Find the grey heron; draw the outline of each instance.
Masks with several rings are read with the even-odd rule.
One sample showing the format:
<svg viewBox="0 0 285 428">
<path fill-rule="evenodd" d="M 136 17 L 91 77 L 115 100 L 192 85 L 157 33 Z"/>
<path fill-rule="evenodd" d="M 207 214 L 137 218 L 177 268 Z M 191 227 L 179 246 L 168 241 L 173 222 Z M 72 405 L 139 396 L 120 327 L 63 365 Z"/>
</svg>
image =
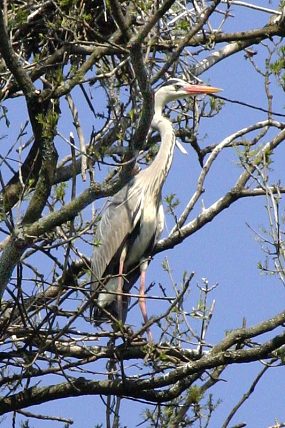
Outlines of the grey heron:
<svg viewBox="0 0 285 428">
<path fill-rule="evenodd" d="M 167 103 L 184 97 L 202 94 L 212 94 L 218 92 L 218 88 L 204 85 L 188 83 L 180 79 L 172 78 L 162 85 L 155 93 L 154 114 L 151 127 L 160 133 L 161 141 L 160 148 L 152 164 L 131 178 L 129 182 L 110 199 L 97 227 L 95 234 L 95 239 L 97 243 L 94 247 L 91 264 L 91 284 L 97 303 L 94 309 L 94 319 L 101 321 L 105 309 L 121 321 L 125 319 L 127 310 L 128 299 L 125 295 L 140 276 L 139 303 L 144 322 L 148 321 L 145 299 L 145 278 L 150 256 L 153 249 L 159 238 L 164 226 L 164 214 L 161 199 L 162 188 L 171 166 L 172 162 L 175 143 L 175 136 L 171 121 L 163 115 L 163 108 Z M 148 336 L 150 340 L 152 335 L 148 329 Z"/>
</svg>

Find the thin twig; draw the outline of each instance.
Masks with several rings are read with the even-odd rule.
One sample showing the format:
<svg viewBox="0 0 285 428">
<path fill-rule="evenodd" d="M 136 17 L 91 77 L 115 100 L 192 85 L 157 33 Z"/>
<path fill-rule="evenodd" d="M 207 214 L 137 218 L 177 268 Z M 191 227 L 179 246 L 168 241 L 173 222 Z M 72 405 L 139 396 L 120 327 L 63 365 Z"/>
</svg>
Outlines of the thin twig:
<svg viewBox="0 0 285 428">
<path fill-rule="evenodd" d="M 227 428 L 232 418 L 233 418 L 240 408 L 249 398 L 253 393 L 258 383 L 269 368 L 269 366 L 266 366 L 262 368 L 262 369 L 256 377 L 245 394 L 243 395 L 239 401 L 233 408 L 227 417 L 225 421 L 222 426 L 222 428 Z"/>
</svg>

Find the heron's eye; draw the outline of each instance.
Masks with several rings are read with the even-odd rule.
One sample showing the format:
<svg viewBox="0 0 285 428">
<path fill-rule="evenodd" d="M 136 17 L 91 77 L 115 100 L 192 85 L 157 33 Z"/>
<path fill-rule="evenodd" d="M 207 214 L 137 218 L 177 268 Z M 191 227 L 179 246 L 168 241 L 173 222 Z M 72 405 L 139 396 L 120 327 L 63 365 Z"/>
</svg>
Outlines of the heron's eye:
<svg viewBox="0 0 285 428">
<path fill-rule="evenodd" d="M 179 84 L 175 84 L 174 87 L 175 91 L 177 91 L 181 89 L 181 86 Z"/>
</svg>

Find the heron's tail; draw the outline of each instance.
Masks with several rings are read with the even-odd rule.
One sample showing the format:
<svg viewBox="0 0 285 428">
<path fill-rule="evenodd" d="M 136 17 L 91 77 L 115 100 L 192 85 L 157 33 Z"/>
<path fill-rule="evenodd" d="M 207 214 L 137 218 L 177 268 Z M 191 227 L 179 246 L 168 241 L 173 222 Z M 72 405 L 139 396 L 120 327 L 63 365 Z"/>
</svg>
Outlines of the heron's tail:
<svg viewBox="0 0 285 428">
<path fill-rule="evenodd" d="M 100 289 L 95 298 L 95 301 L 91 302 L 90 309 L 90 319 L 93 324 L 97 326 L 104 322 L 110 322 L 115 320 L 119 318 L 118 313 L 119 313 L 118 309 L 117 296 L 118 278 L 114 277 L 109 280 L 106 284 L 101 286 Z M 127 315 L 129 300 L 126 295 L 126 297 L 122 299 L 123 311 L 123 317 L 122 321 L 125 322 Z"/>
</svg>

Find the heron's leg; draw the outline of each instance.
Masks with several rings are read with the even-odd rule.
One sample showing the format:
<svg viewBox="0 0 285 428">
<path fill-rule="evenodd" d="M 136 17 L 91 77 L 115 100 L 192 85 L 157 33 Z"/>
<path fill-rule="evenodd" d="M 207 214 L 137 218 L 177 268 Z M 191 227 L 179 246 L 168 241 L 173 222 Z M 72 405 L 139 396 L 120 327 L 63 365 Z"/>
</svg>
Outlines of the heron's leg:
<svg viewBox="0 0 285 428">
<path fill-rule="evenodd" d="M 148 265 L 148 261 L 144 261 L 141 265 L 140 285 L 139 292 L 139 303 L 144 322 L 144 323 L 148 323 L 148 318 L 146 305 L 145 292 L 145 286 L 146 272 Z M 152 342 L 153 340 L 152 334 L 149 328 L 147 330 L 147 334 L 149 342 Z"/>
<path fill-rule="evenodd" d="M 124 247 L 121 254 L 119 264 L 119 274 L 118 279 L 117 296 L 118 316 L 118 318 L 121 322 L 123 318 L 123 305 L 122 300 L 123 286 L 124 280 L 123 278 L 124 264 L 126 256 L 126 247 Z"/>
</svg>

